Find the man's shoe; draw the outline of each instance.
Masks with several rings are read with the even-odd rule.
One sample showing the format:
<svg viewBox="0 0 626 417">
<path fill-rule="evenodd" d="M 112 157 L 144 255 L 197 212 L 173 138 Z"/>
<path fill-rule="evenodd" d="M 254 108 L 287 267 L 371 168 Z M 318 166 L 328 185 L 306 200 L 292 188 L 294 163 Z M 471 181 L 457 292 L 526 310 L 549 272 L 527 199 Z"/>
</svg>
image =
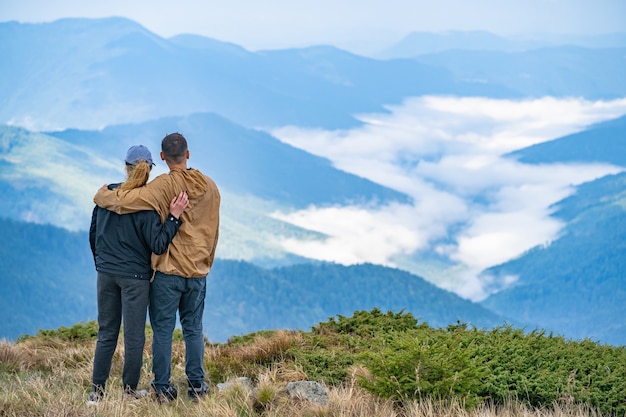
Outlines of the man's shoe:
<svg viewBox="0 0 626 417">
<path fill-rule="evenodd" d="M 127 387 L 124 391 L 123 398 L 127 400 L 131 400 L 133 401 L 140 400 L 148 396 L 148 391 L 144 390 L 135 390 L 128 388 Z"/>
<path fill-rule="evenodd" d="M 155 390 L 156 399 L 159 404 L 167 403 L 176 399 L 178 394 L 176 387 L 170 384 L 170 385 L 163 389 L 156 389 L 153 384 L 153 387 Z"/>
<path fill-rule="evenodd" d="M 197 401 L 208 393 L 209 389 L 209 385 L 203 381 L 199 384 L 195 384 L 189 383 L 188 390 L 188 398 L 193 401 Z"/>
</svg>

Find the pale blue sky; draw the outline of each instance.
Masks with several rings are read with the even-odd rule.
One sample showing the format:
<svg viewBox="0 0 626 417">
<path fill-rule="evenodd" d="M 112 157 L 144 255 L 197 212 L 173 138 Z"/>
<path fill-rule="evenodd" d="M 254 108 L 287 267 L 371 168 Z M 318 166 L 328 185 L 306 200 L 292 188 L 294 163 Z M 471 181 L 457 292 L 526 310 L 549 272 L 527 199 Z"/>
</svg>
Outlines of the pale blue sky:
<svg viewBox="0 0 626 417">
<path fill-rule="evenodd" d="M 484 30 L 503 35 L 518 35 L 539 33 L 576 34 L 601 34 L 615 32 L 626 32 L 626 0 L 362 0 L 179 0 L 175 1 L 167 0 L 0 0 L 0 21 L 45 22 L 65 17 L 96 17 L 123 16 L 135 20 L 150 30 L 165 37 L 183 33 L 194 33 L 238 44 L 252 50 L 326 43 L 348 48 L 369 44 L 373 48 L 399 40 L 412 31 Z"/>
</svg>

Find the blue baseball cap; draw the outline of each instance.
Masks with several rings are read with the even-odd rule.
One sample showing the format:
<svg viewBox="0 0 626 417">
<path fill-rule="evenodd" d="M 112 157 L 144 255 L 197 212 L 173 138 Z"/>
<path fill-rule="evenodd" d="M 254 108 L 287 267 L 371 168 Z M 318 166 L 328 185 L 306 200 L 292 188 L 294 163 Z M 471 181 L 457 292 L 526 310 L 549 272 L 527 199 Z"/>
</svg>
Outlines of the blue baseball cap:
<svg viewBox="0 0 626 417">
<path fill-rule="evenodd" d="M 141 160 L 145 161 L 154 167 L 154 165 L 151 154 L 148 148 L 142 145 L 134 145 L 129 148 L 126 155 L 125 162 L 131 165 L 136 165 L 137 162 Z"/>
</svg>

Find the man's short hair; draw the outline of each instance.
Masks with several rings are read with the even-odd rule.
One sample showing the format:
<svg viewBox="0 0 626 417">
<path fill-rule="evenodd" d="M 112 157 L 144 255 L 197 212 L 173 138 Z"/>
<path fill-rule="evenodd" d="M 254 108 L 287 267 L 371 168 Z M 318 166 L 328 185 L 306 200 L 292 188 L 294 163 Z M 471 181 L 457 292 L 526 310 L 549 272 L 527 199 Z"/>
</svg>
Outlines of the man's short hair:
<svg viewBox="0 0 626 417">
<path fill-rule="evenodd" d="M 179 133 L 172 133 L 165 136 L 161 144 L 161 149 L 166 160 L 166 161 L 177 164 L 184 162 L 186 158 L 186 154 L 188 149 L 187 142 L 183 135 Z"/>
</svg>

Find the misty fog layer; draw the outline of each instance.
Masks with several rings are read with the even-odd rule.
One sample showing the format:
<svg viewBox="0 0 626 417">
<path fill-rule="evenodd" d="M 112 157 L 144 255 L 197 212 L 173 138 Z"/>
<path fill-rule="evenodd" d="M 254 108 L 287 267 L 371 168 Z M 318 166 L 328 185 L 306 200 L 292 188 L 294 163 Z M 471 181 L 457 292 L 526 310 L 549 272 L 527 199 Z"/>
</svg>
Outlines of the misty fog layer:
<svg viewBox="0 0 626 417">
<path fill-rule="evenodd" d="M 390 113 L 360 115 L 363 126 L 351 130 L 331 131 L 286 127 L 270 132 L 282 141 L 328 159 L 339 169 L 358 175 L 410 195 L 413 199 L 413 205 L 392 204 L 380 207 L 373 202 L 370 206 L 314 207 L 292 213 L 274 213 L 275 217 L 330 236 L 324 240 L 285 239 L 282 243 L 288 251 L 311 258 L 345 264 L 369 262 L 393 266 L 393 256 L 427 251 L 444 256 L 458 266 L 453 274 L 438 278 L 437 284 L 471 300 L 482 300 L 494 289 L 507 284 L 488 282 L 489 278 L 478 276 L 483 269 L 506 261 L 537 245 L 548 243 L 556 237 L 562 226 L 551 214 L 551 205 L 571 194 L 576 185 L 610 174 L 620 172 L 622 168 L 605 164 L 570 164 L 526 165 L 504 155 L 510 152 L 579 131 L 596 122 L 618 117 L 626 113 L 626 99 L 594 102 L 577 99 L 546 98 L 521 101 L 427 96 L 406 100 L 402 106 L 388 107 Z"/>
</svg>

